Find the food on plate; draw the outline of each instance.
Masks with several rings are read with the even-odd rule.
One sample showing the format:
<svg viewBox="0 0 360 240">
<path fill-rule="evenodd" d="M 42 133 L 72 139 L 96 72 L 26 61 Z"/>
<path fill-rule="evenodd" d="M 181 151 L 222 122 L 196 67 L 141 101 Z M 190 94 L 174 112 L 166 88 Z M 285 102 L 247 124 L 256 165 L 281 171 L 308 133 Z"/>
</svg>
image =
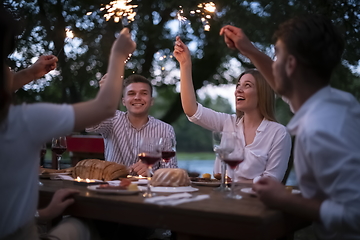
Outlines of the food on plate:
<svg viewBox="0 0 360 240">
<path fill-rule="evenodd" d="M 95 188 L 98 189 L 103 189 L 118 190 L 122 190 L 135 191 L 139 191 L 139 190 L 136 184 L 131 184 L 121 182 L 119 185 L 116 185 L 102 184 Z"/>
<path fill-rule="evenodd" d="M 214 172 L 214 178 L 219 179 L 217 180 L 221 180 L 221 173 L 217 173 L 215 174 Z"/>
<path fill-rule="evenodd" d="M 221 173 L 217 173 L 215 174 L 214 172 L 214 178 L 219 179 L 217 180 L 221 180 Z M 227 178 L 227 182 L 231 182 L 232 180 L 228 175 Z"/>
<path fill-rule="evenodd" d="M 72 174 L 73 178 L 79 177 L 83 179 L 97 179 L 107 181 L 118 179 L 121 177 L 127 177 L 128 173 L 127 167 L 124 165 L 97 159 L 86 159 L 77 163 L 74 169 Z"/>
<path fill-rule="evenodd" d="M 95 188 L 98 189 L 105 189 L 120 190 L 127 190 L 127 187 L 122 186 L 118 185 L 100 184 L 102 185 L 100 185 L 97 187 Z"/>
<path fill-rule="evenodd" d="M 73 171 L 74 167 L 72 167 L 64 169 L 59 170 L 55 169 L 51 169 L 40 167 L 39 172 L 40 174 L 44 174 L 59 173 L 67 173 L 71 174 Z"/>
<path fill-rule="evenodd" d="M 186 171 L 182 169 L 178 168 L 164 168 L 162 169 L 158 169 L 154 174 L 150 182 L 151 185 L 154 186 L 172 187 L 189 186 L 190 184 L 190 179 Z"/>
<path fill-rule="evenodd" d="M 207 179 L 211 179 L 211 174 L 207 173 L 204 173 L 202 176 L 202 178 Z"/>
<path fill-rule="evenodd" d="M 131 184 L 131 181 L 127 179 L 123 179 L 122 181 L 121 179 L 120 186 L 127 187 Z"/>
<path fill-rule="evenodd" d="M 190 180 L 193 182 L 219 182 L 219 181 L 218 179 L 204 178 L 195 177 L 191 177 Z"/>
<path fill-rule="evenodd" d="M 127 189 L 130 191 L 138 191 L 139 189 L 137 184 L 130 184 Z"/>
</svg>

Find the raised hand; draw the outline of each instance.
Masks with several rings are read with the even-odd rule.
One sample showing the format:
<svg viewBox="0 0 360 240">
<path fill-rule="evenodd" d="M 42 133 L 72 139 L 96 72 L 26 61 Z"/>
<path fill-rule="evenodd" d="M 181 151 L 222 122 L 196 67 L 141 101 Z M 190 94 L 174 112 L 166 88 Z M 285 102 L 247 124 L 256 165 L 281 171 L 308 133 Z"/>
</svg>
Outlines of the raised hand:
<svg viewBox="0 0 360 240">
<path fill-rule="evenodd" d="M 232 49 L 236 49 L 240 51 L 240 53 L 244 55 L 245 56 L 247 56 L 249 51 L 252 51 L 255 47 L 248 38 L 242 30 L 242 29 L 229 25 L 225 25 L 227 26 L 222 27 L 219 34 L 224 36 L 224 40 L 228 47 Z"/>
<path fill-rule="evenodd" d="M 44 75 L 53 70 L 56 68 L 58 59 L 56 56 L 52 55 L 43 55 L 39 57 L 39 58 L 35 63 L 28 68 L 29 74 L 31 74 L 33 76 L 33 80 L 43 77 Z"/>
<path fill-rule="evenodd" d="M 191 57 L 190 52 L 188 48 L 182 41 L 178 35 L 176 38 L 173 55 L 175 55 L 174 56 L 180 64 L 190 63 L 191 65 Z"/>
<path fill-rule="evenodd" d="M 136 48 L 136 43 L 131 39 L 131 35 L 128 28 L 123 28 L 119 35 L 119 36 L 115 41 L 112 46 L 111 53 L 113 55 L 116 57 L 124 58 L 123 60 L 125 61 L 129 56 L 129 55 L 133 53 L 133 52 Z"/>
</svg>

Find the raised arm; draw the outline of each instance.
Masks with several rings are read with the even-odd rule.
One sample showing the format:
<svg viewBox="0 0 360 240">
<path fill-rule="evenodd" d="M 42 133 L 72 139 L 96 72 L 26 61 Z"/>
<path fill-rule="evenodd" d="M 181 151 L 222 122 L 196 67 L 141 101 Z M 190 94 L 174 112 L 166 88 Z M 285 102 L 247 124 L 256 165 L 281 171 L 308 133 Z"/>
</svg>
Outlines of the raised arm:
<svg viewBox="0 0 360 240">
<path fill-rule="evenodd" d="M 237 49 L 241 54 L 250 59 L 250 60 L 266 79 L 270 86 L 274 89 L 274 77 L 272 73 L 272 62 L 271 58 L 265 54 L 259 51 L 251 42 L 242 30 L 242 29 L 229 25 L 225 25 L 220 31 L 220 35 L 224 35 L 224 40 L 228 47 L 232 49 Z"/>
<path fill-rule="evenodd" d="M 29 67 L 18 72 L 14 73 L 13 78 L 12 89 L 12 93 L 26 84 L 34 80 L 38 79 L 42 77 L 50 71 L 55 69 L 57 64 L 58 59 L 56 56 L 52 55 L 43 55 L 39 57 L 39 58 L 34 64 Z"/>
<path fill-rule="evenodd" d="M 107 73 L 107 79 L 100 89 L 95 99 L 86 102 L 78 103 L 73 105 L 75 114 L 75 123 L 74 130 L 77 131 L 84 129 L 85 127 L 94 125 L 114 115 L 121 97 L 123 84 L 125 62 L 129 55 L 135 50 L 136 44 L 131 38 L 129 29 L 125 28 L 120 33 L 119 37 L 114 41 L 111 51 Z"/>
<path fill-rule="evenodd" d="M 191 58 L 189 50 L 185 44 L 181 40 L 179 36 L 177 36 L 174 48 L 174 55 L 180 65 L 180 78 L 181 82 L 180 86 L 180 90 L 182 105 L 184 111 L 186 115 L 191 117 L 196 113 L 197 109 L 197 102 L 192 80 L 192 65 Z"/>
</svg>

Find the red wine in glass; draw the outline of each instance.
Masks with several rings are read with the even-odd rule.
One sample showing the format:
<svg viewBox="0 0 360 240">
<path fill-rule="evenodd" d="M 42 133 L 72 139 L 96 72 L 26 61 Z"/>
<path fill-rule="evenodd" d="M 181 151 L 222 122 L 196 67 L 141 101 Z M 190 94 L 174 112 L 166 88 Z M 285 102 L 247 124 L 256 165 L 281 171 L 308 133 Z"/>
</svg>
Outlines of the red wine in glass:
<svg viewBox="0 0 360 240">
<path fill-rule="evenodd" d="M 225 159 L 227 158 L 223 159 L 223 160 L 231 169 L 235 169 L 240 163 L 244 161 L 243 159 Z"/>
<path fill-rule="evenodd" d="M 57 155 L 61 155 L 65 152 L 67 148 L 65 147 L 52 147 L 52 151 Z"/>
<path fill-rule="evenodd" d="M 171 158 L 175 157 L 176 152 L 174 151 L 162 151 L 162 158 L 164 162 L 168 162 L 172 159 Z"/>
<path fill-rule="evenodd" d="M 40 158 L 43 159 L 45 157 L 46 153 L 46 149 L 41 149 L 40 152 Z"/>
<path fill-rule="evenodd" d="M 160 160 L 160 156 L 153 156 L 143 153 L 138 155 L 140 156 L 139 157 L 141 161 L 145 164 L 149 166 L 151 166 L 156 163 L 156 162 Z"/>
</svg>

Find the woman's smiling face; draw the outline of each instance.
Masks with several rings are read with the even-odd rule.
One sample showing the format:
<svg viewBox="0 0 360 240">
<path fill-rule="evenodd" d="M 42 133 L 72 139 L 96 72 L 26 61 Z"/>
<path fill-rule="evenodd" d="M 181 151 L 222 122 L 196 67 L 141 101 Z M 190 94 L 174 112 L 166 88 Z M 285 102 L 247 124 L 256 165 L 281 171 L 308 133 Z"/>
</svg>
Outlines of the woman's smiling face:
<svg viewBox="0 0 360 240">
<path fill-rule="evenodd" d="M 255 78 L 250 74 L 244 74 L 239 80 L 236 86 L 235 95 L 236 106 L 236 110 L 244 112 L 258 108 L 258 96 Z"/>
</svg>

